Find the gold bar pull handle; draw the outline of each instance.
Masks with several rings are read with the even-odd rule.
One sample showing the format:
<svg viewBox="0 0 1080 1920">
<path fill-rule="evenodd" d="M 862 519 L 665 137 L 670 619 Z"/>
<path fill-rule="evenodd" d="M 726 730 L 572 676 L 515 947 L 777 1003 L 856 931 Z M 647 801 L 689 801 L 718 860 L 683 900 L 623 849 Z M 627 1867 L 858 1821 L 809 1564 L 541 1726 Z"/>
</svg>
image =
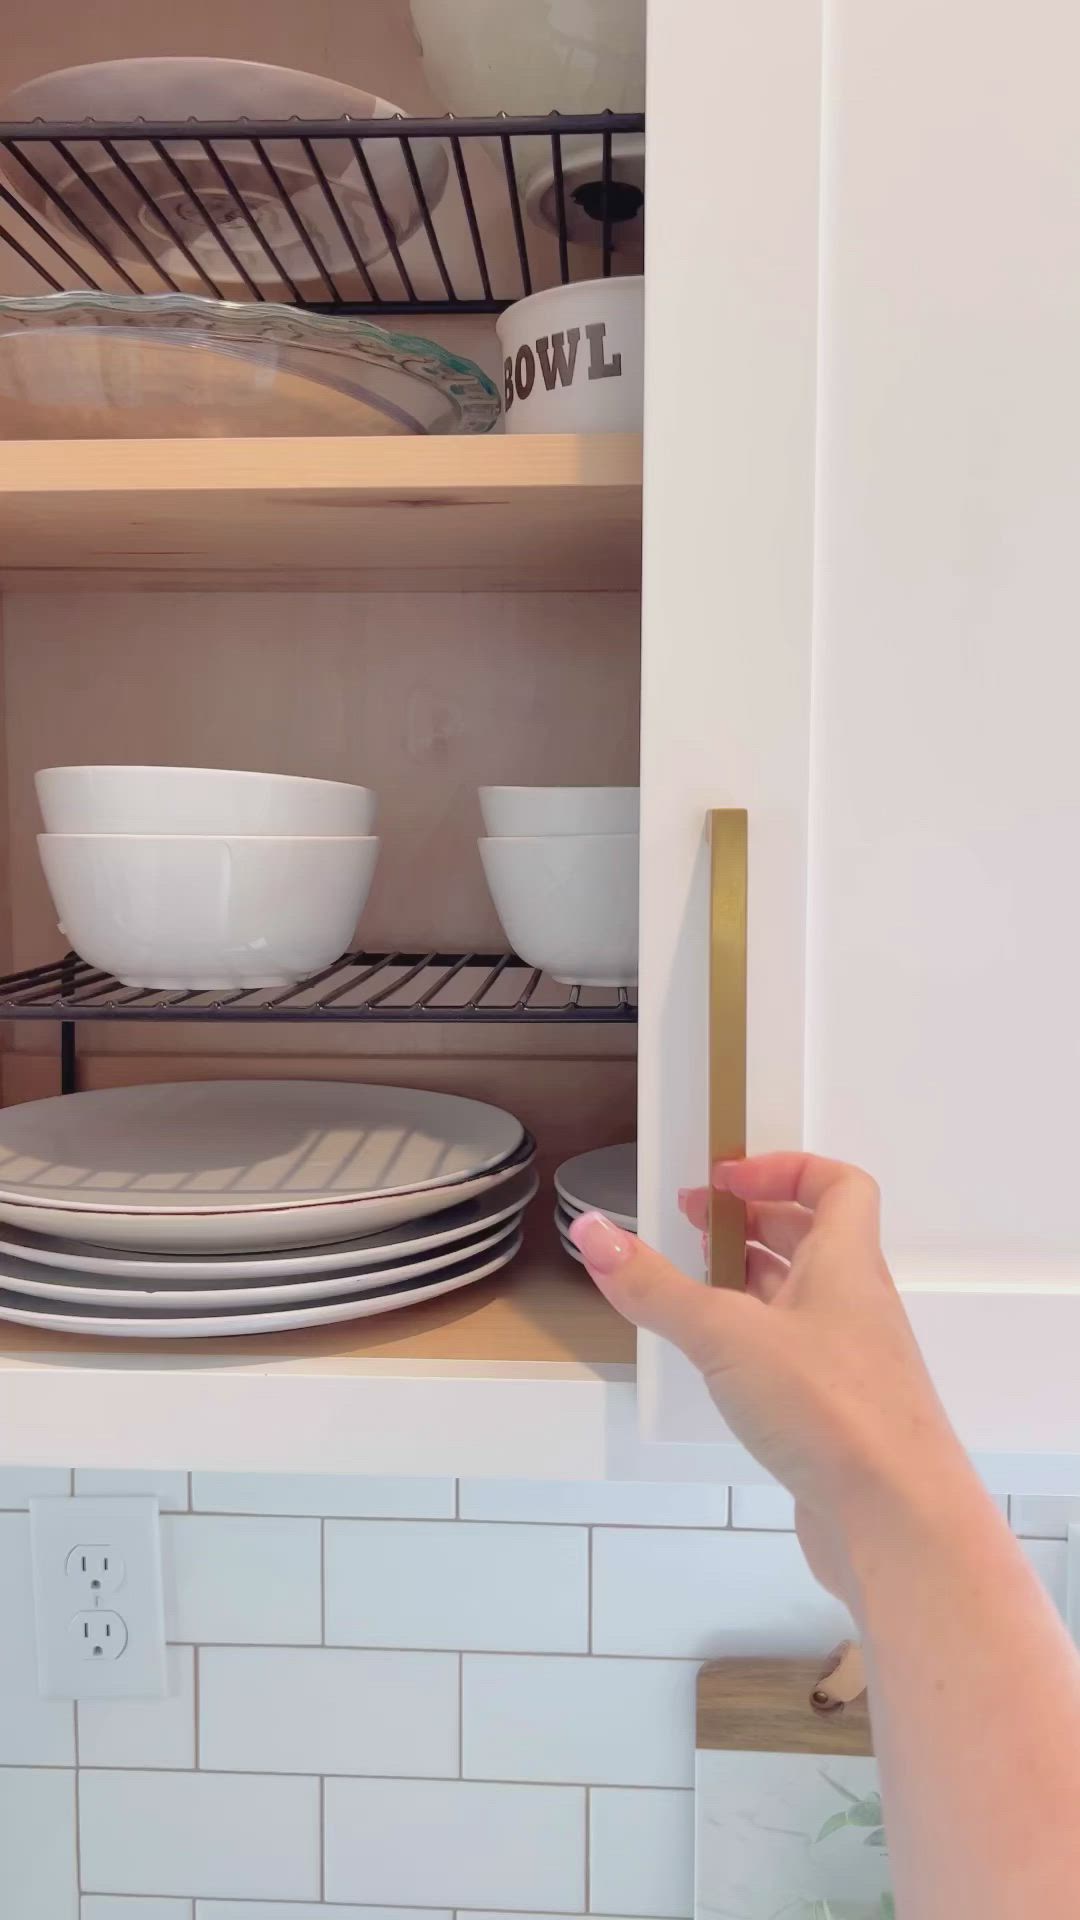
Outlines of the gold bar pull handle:
<svg viewBox="0 0 1080 1920">
<path fill-rule="evenodd" d="M 709 1052 L 709 1163 L 743 1157 L 746 1150 L 747 958 L 748 822 L 746 810 L 712 810 L 708 817 L 710 857 Z M 709 1285 L 740 1288 L 744 1285 L 746 1233 L 745 1210 L 740 1201 L 710 1189 L 708 1275 Z"/>
</svg>

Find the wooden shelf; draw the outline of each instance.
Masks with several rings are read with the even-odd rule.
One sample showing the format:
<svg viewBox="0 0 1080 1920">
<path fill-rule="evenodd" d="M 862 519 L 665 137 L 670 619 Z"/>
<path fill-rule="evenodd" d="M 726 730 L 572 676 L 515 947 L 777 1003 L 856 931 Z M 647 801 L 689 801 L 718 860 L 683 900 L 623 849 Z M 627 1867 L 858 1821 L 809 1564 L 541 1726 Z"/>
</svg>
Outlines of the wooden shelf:
<svg viewBox="0 0 1080 1920">
<path fill-rule="evenodd" d="M 325 588 L 381 590 L 635 590 L 640 582 L 641 442 L 637 436 L 494 436 L 471 438 L 367 438 L 6 442 L 0 448 L 0 584 L 4 588 Z"/>
<path fill-rule="evenodd" d="M 145 1464 L 255 1471 L 605 1477 L 619 1455 L 627 1478 L 638 1474 L 633 1330 L 608 1307 L 583 1272 L 559 1250 L 547 1208 L 530 1220 L 529 1246 L 512 1267 L 487 1282 L 387 1316 L 260 1338 L 143 1342 L 73 1338 L 0 1322 L 0 1460 L 64 1465 L 135 1457 Z"/>
</svg>

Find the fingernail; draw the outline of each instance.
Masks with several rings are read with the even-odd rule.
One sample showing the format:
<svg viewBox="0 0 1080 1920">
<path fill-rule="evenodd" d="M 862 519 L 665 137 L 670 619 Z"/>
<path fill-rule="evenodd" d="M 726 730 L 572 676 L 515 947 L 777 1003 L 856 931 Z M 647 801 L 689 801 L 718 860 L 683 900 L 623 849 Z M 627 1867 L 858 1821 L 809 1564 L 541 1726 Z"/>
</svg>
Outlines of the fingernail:
<svg viewBox="0 0 1080 1920">
<path fill-rule="evenodd" d="M 719 1161 L 712 1167 L 712 1184 L 715 1189 L 721 1191 L 729 1190 L 731 1177 L 741 1163 L 737 1161 Z"/>
<path fill-rule="evenodd" d="M 569 1236 L 584 1258 L 589 1267 L 602 1274 L 613 1272 L 629 1258 L 633 1249 L 633 1237 L 620 1230 L 602 1213 L 594 1211 L 577 1217 L 569 1228 Z"/>
<path fill-rule="evenodd" d="M 685 1213 L 690 1196 L 691 1189 L 679 1188 L 677 1195 L 677 1199 L 679 1210 Z"/>
</svg>

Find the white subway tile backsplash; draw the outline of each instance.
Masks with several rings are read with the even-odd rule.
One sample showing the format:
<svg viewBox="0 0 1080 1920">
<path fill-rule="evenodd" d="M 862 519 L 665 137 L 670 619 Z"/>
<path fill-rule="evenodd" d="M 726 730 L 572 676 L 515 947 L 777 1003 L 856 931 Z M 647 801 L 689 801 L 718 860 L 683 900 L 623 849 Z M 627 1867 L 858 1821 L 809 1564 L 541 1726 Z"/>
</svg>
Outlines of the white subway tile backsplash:
<svg viewBox="0 0 1080 1920">
<path fill-rule="evenodd" d="M 1066 1616 L 1068 1604 L 1068 1545 L 1064 1542 L 1036 1539 L 1030 1540 L 1024 1539 L 1022 1544 L 1025 1554 L 1062 1616 Z"/>
<path fill-rule="evenodd" d="M 440 1900 L 456 1908 L 495 1907 L 579 1913 L 585 1902 L 585 1793 L 581 1788 L 450 1782 L 328 1779 L 325 1784 L 326 1901 L 432 1905 Z"/>
<path fill-rule="evenodd" d="M 188 1506 L 188 1474 L 182 1471 L 131 1469 L 76 1469 L 74 1490 L 76 1495 L 156 1495 L 162 1511 L 182 1511 Z"/>
<path fill-rule="evenodd" d="M 186 1899 L 176 1900 L 166 1898 L 86 1895 L 82 1899 L 81 1920 L 192 1920 L 193 1912 L 192 1903 Z"/>
<path fill-rule="evenodd" d="M 731 1525 L 736 1528 L 785 1531 L 795 1527 L 795 1504 L 793 1496 L 783 1487 L 775 1483 L 732 1488 Z"/>
<path fill-rule="evenodd" d="M 728 1517 L 728 1487 L 710 1485 L 622 1482 L 556 1482 L 480 1480 L 465 1479 L 460 1486 L 460 1514 L 463 1519 L 508 1522 L 627 1525 L 662 1527 L 724 1527 Z"/>
<path fill-rule="evenodd" d="M 196 1920 L 455 1920 L 450 1910 L 340 1905 L 280 1903 L 200 1901 L 197 1905 Z"/>
<path fill-rule="evenodd" d="M 195 1765 L 194 1653 L 191 1647 L 170 1646 L 167 1650 L 168 1695 L 153 1699 L 100 1699 L 80 1702 L 78 1708 L 79 1761 L 82 1766 L 184 1769 Z"/>
<path fill-rule="evenodd" d="M 593 1650 L 597 1653 L 672 1655 L 699 1658 L 720 1654 L 817 1654 L 852 1631 L 846 1610 L 819 1586 L 809 1569 L 794 1534 L 641 1530 L 597 1530 L 593 1545 Z"/>
<path fill-rule="evenodd" d="M 795 1504 L 793 1496 L 775 1482 L 732 1488 L 732 1506 L 731 1523 L 733 1528 L 768 1530 L 793 1530 L 795 1525 Z M 991 1495 L 1003 1516 L 1008 1513 L 1008 1501 L 1006 1496 Z"/>
<path fill-rule="evenodd" d="M 31 1575 L 29 1515 L 20 1513 L 0 1514 L 0 1765 L 73 1765 L 75 1760 L 74 1711 L 70 1702 L 43 1699 L 38 1690 L 35 1616 Z"/>
<path fill-rule="evenodd" d="M 82 1769 L 79 1779 L 82 1882 L 87 1891 L 265 1899 L 315 1900 L 319 1890 L 319 1782 L 313 1779 L 255 1776 Z"/>
<path fill-rule="evenodd" d="M 206 1649 L 200 1655 L 200 1766 L 245 1771 L 447 1776 L 459 1773 L 458 1658 L 452 1653 L 368 1652 L 334 1649 Z"/>
<path fill-rule="evenodd" d="M 0 1768 L 0 1912 L 6 1920 L 78 1920 L 78 1886 L 75 1827 L 75 1774 L 67 1770 Z"/>
<path fill-rule="evenodd" d="M 603 1659 L 572 1657 L 466 1655 L 463 1670 L 463 1770 L 466 1776 L 487 1779 L 690 1787 L 693 1781 L 696 1662 Z"/>
<path fill-rule="evenodd" d="M 0 1467 L 0 1509 L 27 1509 L 30 1497 L 66 1496 L 70 1494 L 71 1478 L 70 1470 L 65 1468 L 22 1468 Z"/>
<path fill-rule="evenodd" d="M 331 1521 L 326 1524 L 326 1640 L 332 1644 L 504 1651 L 584 1651 L 588 1643 L 588 1536 L 585 1529 L 454 1523 Z"/>
<path fill-rule="evenodd" d="M 1020 1536 L 1049 1539 L 1066 1539 L 1069 1525 L 1080 1522 L 1080 1499 L 1054 1496 L 1014 1496 L 1009 1504 L 1012 1528 Z"/>
<path fill-rule="evenodd" d="M 172 1641 L 251 1644 L 317 1644 L 321 1639 L 321 1524 L 315 1519 L 249 1518 L 178 1515 L 163 1521 L 167 1637 Z"/>
<path fill-rule="evenodd" d="M 694 1796 L 692 1792 L 604 1789 L 594 1789 L 590 1797 L 590 1912 L 594 1914 L 636 1916 L 671 1916 L 673 1920 L 690 1920 L 694 1910 Z"/>
<path fill-rule="evenodd" d="M 196 1510 L 247 1514 L 312 1515 L 325 1517 L 447 1519 L 455 1515 L 455 1481 L 451 1478 L 387 1477 L 351 1475 L 205 1473 L 192 1475 L 192 1505 Z"/>
</svg>

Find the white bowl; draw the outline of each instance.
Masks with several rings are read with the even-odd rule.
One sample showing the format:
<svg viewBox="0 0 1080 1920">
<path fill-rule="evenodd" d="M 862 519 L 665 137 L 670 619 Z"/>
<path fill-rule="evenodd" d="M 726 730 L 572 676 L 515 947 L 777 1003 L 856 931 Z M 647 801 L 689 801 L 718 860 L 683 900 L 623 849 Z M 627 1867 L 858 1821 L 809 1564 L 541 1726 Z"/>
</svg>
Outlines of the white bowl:
<svg viewBox="0 0 1080 1920">
<path fill-rule="evenodd" d="M 486 833 L 493 838 L 507 837 L 638 833 L 639 821 L 639 789 L 635 787 L 506 787 L 486 786 L 479 789 L 480 806 Z"/>
<path fill-rule="evenodd" d="M 507 308 L 497 319 L 496 331 L 503 354 L 504 411 L 506 433 L 574 433 L 641 432 L 643 422 L 644 360 L 644 280 L 640 275 L 577 282 L 535 294 Z"/>
<path fill-rule="evenodd" d="M 287 985 L 333 963 L 349 946 L 374 873 L 379 843 L 374 837 L 288 838 L 224 836 L 86 835 L 38 835 L 39 852 L 63 932 L 83 959 L 130 986 L 198 990 Z"/>
<path fill-rule="evenodd" d="M 52 767 L 37 772 L 34 783 L 47 834 L 201 834 L 339 837 L 372 835 L 377 800 L 372 790 L 342 782 L 268 773 L 188 767 L 123 765 Z"/>
<path fill-rule="evenodd" d="M 555 103 L 564 114 L 645 109 L 646 0 L 410 0 L 427 82 L 441 105 L 459 114 L 546 115 Z M 570 239 L 599 247 L 603 233 L 601 211 L 595 199 L 604 179 L 603 142 L 599 134 L 563 136 L 564 211 Z M 615 187 L 631 188 L 631 199 L 618 204 L 611 239 L 617 251 L 640 254 L 644 235 L 640 198 L 644 182 L 644 136 L 617 135 L 612 142 L 611 169 Z M 516 169 L 529 217 L 548 229 L 558 224 L 550 137 L 542 133 L 513 140 Z M 496 141 L 485 142 L 498 169 L 503 157 Z"/>
<path fill-rule="evenodd" d="M 638 953 L 638 838 L 636 834 L 575 836 L 561 835 L 511 839 L 481 838 L 479 846 L 488 886 L 505 933 L 519 957 L 531 966 L 541 968 L 562 984 L 605 987 L 630 985 L 636 982 Z"/>
</svg>

